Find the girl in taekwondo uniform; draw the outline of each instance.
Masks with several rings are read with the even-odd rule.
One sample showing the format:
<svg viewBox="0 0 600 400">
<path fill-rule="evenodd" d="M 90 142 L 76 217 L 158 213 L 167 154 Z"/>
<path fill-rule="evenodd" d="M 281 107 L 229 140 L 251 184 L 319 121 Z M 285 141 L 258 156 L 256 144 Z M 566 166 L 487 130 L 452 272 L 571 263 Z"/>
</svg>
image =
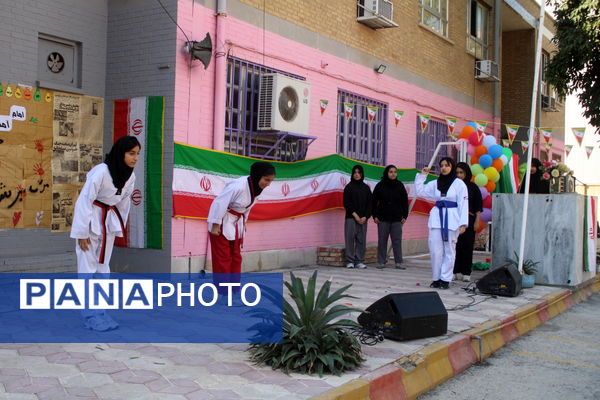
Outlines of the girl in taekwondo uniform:
<svg viewBox="0 0 600 400">
<path fill-rule="evenodd" d="M 84 185 L 75 204 L 74 217 L 70 237 L 76 239 L 77 270 L 79 274 L 110 273 L 110 261 L 115 237 L 122 237 L 126 233 L 125 228 L 131 204 L 131 195 L 133 191 L 135 180 L 134 167 L 137 162 L 141 147 L 139 142 L 134 136 L 125 136 L 116 141 L 110 151 L 106 156 L 105 162 L 96 166 L 89 171 Z M 85 310 L 83 313 L 86 318 L 86 327 L 99 331 L 104 331 L 117 328 L 118 324 L 102 310 Z"/>
<path fill-rule="evenodd" d="M 459 235 L 465 232 L 469 222 L 468 217 L 469 208 L 468 197 L 468 190 L 464 182 L 456 177 L 456 164 L 452 158 L 444 157 L 439 162 L 441 174 L 438 179 L 425 184 L 426 177 L 430 169 L 425 167 L 421 173 L 416 175 L 415 180 L 416 196 L 435 201 L 435 206 L 431 209 L 428 222 L 429 234 L 428 241 L 432 266 L 432 282 L 430 287 L 435 288 L 448 289 L 449 284 L 452 280 L 456 253 L 456 244 Z"/>
<path fill-rule="evenodd" d="M 251 166 L 250 175 L 238 178 L 227 183 L 222 192 L 215 198 L 211 204 L 207 221 L 210 234 L 213 273 L 237 274 L 241 272 L 242 259 L 240 251 L 245 231 L 245 223 L 248 217 L 249 213 L 257 198 L 265 188 L 269 186 L 275 177 L 275 168 L 271 164 L 264 162 L 256 162 Z"/>
</svg>

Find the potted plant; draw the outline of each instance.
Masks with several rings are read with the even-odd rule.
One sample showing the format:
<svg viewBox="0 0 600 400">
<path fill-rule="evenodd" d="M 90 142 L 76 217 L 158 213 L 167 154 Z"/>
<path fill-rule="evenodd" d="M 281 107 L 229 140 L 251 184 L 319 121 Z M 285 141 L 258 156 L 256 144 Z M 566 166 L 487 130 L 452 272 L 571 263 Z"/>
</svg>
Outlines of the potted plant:
<svg viewBox="0 0 600 400">
<path fill-rule="evenodd" d="M 535 284 L 535 275 L 537 271 L 537 265 L 541 263 L 538 261 L 534 261 L 530 259 L 523 260 L 522 288 L 532 288 Z M 505 261 L 508 263 L 513 265 L 518 269 L 519 262 L 519 258 L 518 254 L 514 251 L 514 259 L 508 258 Z"/>
<path fill-rule="evenodd" d="M 343 298 L 353 297 L 343 293 L 352 285 L 347 285 L 330 294 L 331 281 L 327 280 L 317 292 L 316 288 L 317 270 L 309 279 L 305 288 L 301 279 L 290 273 L 290 282 L 284 282 L 296 307 L 283 298 L 283 340 L 279 343 L 254 343 L 249 346 L 250 360 L 259 365 L 268 365 L 275 369 L 282 369 L 285 373 L 294 372 L 309 374 L 317 373 L 320 377 L 326 373 L 338 375 L 345 371 L 355 369 L 364 361 L 360 344 L 356 338 L 347 328 L 359 326 L 356 322 L 348 319 L 338 319 L 342 316 L 352 312 L 361 312 L 362 310 L 341 304 L 331 305 Z"/>
</svg>

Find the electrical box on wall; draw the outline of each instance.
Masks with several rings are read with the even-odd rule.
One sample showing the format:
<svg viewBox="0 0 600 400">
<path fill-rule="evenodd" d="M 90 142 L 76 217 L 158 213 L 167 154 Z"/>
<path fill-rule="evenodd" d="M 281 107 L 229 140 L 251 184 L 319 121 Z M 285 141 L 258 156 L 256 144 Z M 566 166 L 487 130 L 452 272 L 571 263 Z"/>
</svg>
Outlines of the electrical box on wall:
<svg viewBox="0 0 600 400">
<path fill-rule="evenodd" d="M 40 34 L 38 38 L 38 86 L 62 90 L 77 89 L 81 89 L 81 43 L 51 36 Z"/>
</svg>

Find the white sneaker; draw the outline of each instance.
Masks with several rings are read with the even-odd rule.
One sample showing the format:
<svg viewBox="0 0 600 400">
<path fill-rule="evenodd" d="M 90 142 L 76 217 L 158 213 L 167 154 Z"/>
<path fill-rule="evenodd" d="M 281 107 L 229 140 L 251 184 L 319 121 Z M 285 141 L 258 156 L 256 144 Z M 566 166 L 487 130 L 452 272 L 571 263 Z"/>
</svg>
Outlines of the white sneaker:
<svg viewBox="0 0 600 400">
<path fill-rule="evenodd" d="M 464 275 L 462 278 L 463 281 L 466 282 L 470 282 L 470 275 Z"/>
<path fill-rule="evenodd" d="M 353 269 L 351 268 L 355 268 L 355 267 L 354 263 L 347 263 L 346 266 L 346 268 Z"/>
<path fill-rule="evenodd" d="M 358 263 L 356 266 L 356 268 L 361 269 L 365 269 L 368 267 L 363 263 Z"/>
<path fill-rule="evenodd" d="M 456 273 L 455 275 L 454 273 L 453 280 L 457 281 L 461 281 L 462 279 L 462 274 L 458 273 Z"/>
</svg>

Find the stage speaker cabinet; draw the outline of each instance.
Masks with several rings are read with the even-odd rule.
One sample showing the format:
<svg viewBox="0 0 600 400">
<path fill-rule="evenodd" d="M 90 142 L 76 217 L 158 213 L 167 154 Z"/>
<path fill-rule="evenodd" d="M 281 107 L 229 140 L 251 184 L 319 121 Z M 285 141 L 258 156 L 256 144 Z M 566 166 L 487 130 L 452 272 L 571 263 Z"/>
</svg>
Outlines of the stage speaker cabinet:
<svg viewBox="0 0 600 400">
<path fill-rule="evenodd" d="M 493 270 L 477 281 L 476 287 L 481 293 L 488 294 L 511 297 L 515 297 L 520 294 L 522 287 L 522 277 L 517 268 L 513 265 L 509 264 Z"/>
<path fill-rule="evenodd" d="M 407 340 L 444 335 L 447 331 L 448 319 L 447 311 L 437 292 L 418 292 L 414 293 L 397 293 L 386 295 L 368 307 L 358 318 L 359 324 L 368 329 L 381 330 L 386 338 L 393 340 Z"/>
</svg>

